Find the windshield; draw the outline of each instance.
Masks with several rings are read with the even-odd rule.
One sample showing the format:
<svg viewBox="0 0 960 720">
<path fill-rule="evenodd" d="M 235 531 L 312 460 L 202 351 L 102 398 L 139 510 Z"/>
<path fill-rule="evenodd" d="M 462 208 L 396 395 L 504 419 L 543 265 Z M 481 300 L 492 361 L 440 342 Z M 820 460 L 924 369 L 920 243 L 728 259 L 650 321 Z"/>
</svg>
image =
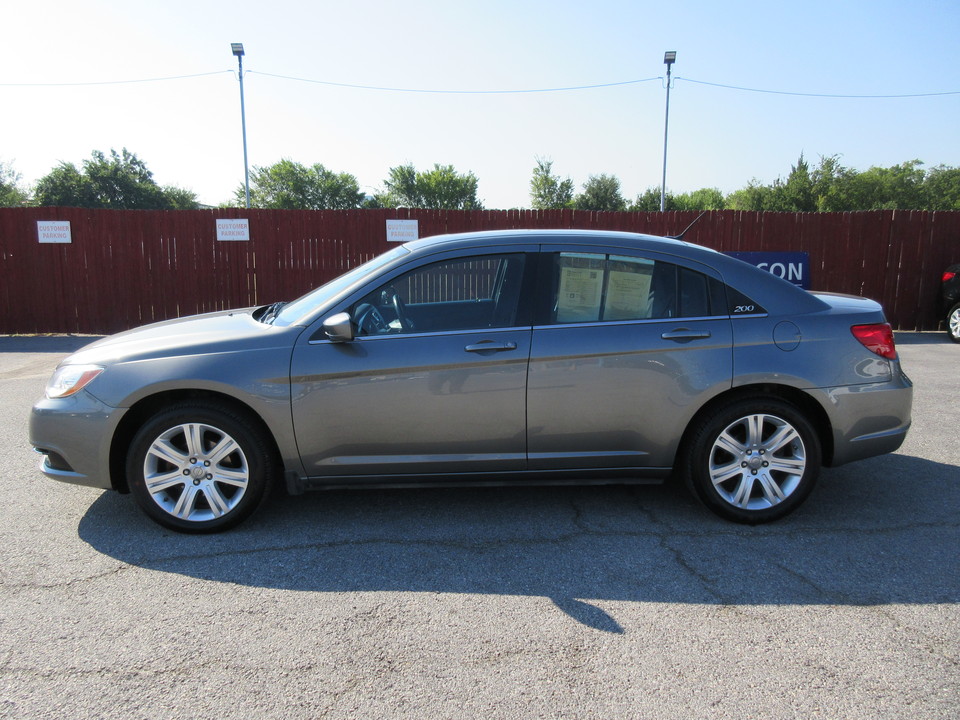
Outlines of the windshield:
<svg viewBox="0 0 960 720">
<path fill-rule="evenodd" d="M 409 252 L 405 247 L 398 246 L 349 271 L 287 304 L 276 314 L 273 324 L 279 326 L 287 326 L 294 325 L 314 314 L 364 278 Z"/>
</svg>

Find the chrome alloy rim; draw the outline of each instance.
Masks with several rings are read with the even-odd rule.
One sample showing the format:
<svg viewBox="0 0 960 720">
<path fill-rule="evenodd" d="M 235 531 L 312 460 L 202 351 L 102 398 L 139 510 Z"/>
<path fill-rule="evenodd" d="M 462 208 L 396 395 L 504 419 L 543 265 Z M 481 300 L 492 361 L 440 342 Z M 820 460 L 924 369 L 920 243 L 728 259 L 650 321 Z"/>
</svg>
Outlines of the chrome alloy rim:
<svg viewBox="0 0 960 720">
<path fill-rule="evenodd" d="M 246 491 L 249 480 L 249 467 L 243 451 L 234 439 L 218 428 L 200 423 L 187 423 L 170 428 L 155 439 L 146 453 L 143 469 L 147 490 L 158 506 L 171 515 L 186 521 L 199 522 L 218 518 L 228 513 L 239 503 Z"/>
<path fill-rule="evenodd" d="M 754 414 L 739 419 L 729 425 L 716 439 L 710 453 L 709 472 L 714 487 L 723 500 L 736 507 L 748 510 L 761 510 L 780 504 L 798 488 L 806 467 L 806 454 L 804 444 L 797 430 L 785 420 L 775 416 L 764 414 Z"/>
<path fill-rule="evenodd" d="M 956 308 L 950 315 L 949 320 L 949 331 L 952 336 L 956 338 L 960 338 L 960 308 Z"/>
</svg>

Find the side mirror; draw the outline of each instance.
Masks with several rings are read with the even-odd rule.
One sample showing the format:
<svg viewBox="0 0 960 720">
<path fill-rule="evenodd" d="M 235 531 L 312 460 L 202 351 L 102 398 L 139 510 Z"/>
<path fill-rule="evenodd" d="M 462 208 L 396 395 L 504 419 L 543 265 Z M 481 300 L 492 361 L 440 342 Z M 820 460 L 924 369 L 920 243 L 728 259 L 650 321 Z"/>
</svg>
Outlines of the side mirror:
<svg viewBox="0 0 960 720">
<path fill-rule="evenodd" d="M 322 324 L 323 332 L 330 341 L 335 342 L 349 342 L 354 339 L 354 335 L 352 319 L 349 313 L 343 312 L 331 316 L 325 319 Z"/>
</svg>

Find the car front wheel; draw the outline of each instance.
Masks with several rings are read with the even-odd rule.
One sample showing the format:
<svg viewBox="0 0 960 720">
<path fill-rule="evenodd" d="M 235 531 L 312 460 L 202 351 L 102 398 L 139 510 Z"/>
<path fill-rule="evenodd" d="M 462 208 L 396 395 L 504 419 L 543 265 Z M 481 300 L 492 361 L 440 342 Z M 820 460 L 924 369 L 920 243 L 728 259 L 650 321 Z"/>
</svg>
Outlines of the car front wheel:
<svg viewBox="0 0 960 720">
<path fill-rule="evenodd" d="M 693 427 L 684 464 L 688 483 L 698 498 L 717 515 L 736 522 L 754 524 L 776 520 L 795 510 L 809 495 L 819 474 L 821 455 L 819 438 L 802 413 L 793 406 L 776 399 L 756 398 L 737 401 L 708 413 Z"/>
<path fill-rule="evenodd" d="M 163 526 L 182 532 L 199 533 L 221 531 L 234 526 L 249 516 L 265 500 L 272 482 L 271 456 L 261 435 L 251 428 L 251 424 L 229 407 L 213 403 L 179 404 L 156 415 L 142 426 L 131 443 L 126 468 L 130 492 L 147 515 Z"/>
<path fill-rule="evenodd" d="M 947 317 L 947 331 L 950 338 L 953 342 L 960 343 L 960 303 L 956 303 L 949 311 Z"/>
</svg>

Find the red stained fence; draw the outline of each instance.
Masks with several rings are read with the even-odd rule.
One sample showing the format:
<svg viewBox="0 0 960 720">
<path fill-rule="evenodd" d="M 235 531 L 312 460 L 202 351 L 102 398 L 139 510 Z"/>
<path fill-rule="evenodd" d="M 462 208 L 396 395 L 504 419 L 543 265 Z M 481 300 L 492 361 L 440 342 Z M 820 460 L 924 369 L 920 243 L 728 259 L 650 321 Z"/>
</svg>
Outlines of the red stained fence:
<svg viewBox="0 0 960 720">
<path fill-rule="evenodd" d="M 582 211 L 453 211 L 407 210 L 287 211 L 275 210 L 116 211 L 69 208 L 0 208 L 0 333 L 109 333 L 172 317 L 293 298 L 387 249 L 386 219 L 418 219 L 420 237 L 452 232 L 494 229 L 541 228 L 609 229 L 665 235 L 680 233 L 700 213 L 597 213 Z M 896 329 L 933 330 L 941 324 L 937 306 L 940 275 L 948 264 L 960 262 L 960 212 L 765 213 L 718 211 L 707 213 L 684 238 L 722 251 L 809 252 L 813 288 L 879 299 Z M 216 241 L 216 220 L 248 218 L 251 241 Z M 39 243 L 37 221 L 69 221 L 72 243 Z"/>
</svg>

